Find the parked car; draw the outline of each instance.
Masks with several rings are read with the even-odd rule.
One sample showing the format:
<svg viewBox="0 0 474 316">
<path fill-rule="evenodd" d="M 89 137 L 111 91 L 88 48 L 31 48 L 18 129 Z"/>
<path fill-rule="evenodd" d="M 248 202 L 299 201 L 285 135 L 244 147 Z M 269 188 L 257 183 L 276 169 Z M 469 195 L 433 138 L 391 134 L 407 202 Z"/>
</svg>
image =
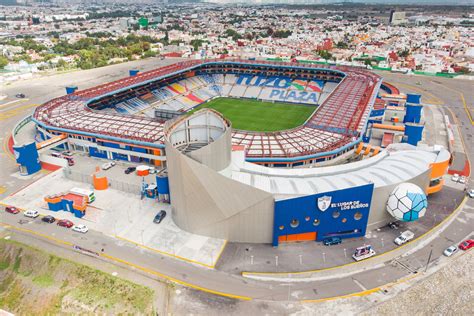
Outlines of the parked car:
<svg viewBox="0 0 474 316">
<path fill-rule="evenodd" d="M 72 152 L 68 151 L 64 151 L 60 154 L 65 157 L 71 157 L 71 159 L 73 155 Z"/>
<path fill-rule="evenodd" d="M 459 249 L 466 251 L 467 250 L 473 247 L 474 247 L 474 240 L 470 239 L 464 241 L 459 244 Z"/>
<path fill-rule="evenodd" d="M 389 222 L 387 226 L 392 229 L 398 229 L 399 227 L 399 223 L 395 221 L 393 222 Z"/>
<path fill-rule="evenodd" d="M 154 218 L 153 222 L 157 224 L 161 223 L 163 219 L 164 219 L 166 215 L 166 211 L 164 210 L 160 210 L 160 211 Z"/>
<path fill-rule="evenodd" d="M 459 174 L 454 174 L 451 179 L 453 182 L 458 182 L 460 177 Z"/>
<path fill-rule="evenodd" d="M 39 212 L 35 210 L 27 210 L 23 213 L 25 217 L 35 218 L 39 216 Z"/>
<path fill-rule="evenodd" d="M 335 245 L 342 243 L 342 239 L 339 237 L 328 237 L 323 240 L 323 244 L 326 246 Z"/>
<path fill-rule="evenodd" d="M 367 259 L 375 255 L 376 253 L 371 246 L 372 245 L 366 245 L 357 248 L 352 256 L 353 259 L 357 261 L 361 261 L 362 260 Z"/>
<path fill-rule="evenodd" d="M 87 226 L 82 224 L 77 224 L 79 225 L 74 225 L 72 229 L 74 231 L 82 233 L 86 233 L 88 232 L 88 228 Z"/>
<path fill-rule="evenodd" d="M 444 250 L 443 254 L 448 257 L 452 256 L 454 253 L 458 251 L 458 247 L 454 245 L 452 246 L 451 246 Z"/>
<path fill-rule="evenodd" d="M 461 176 L 458 181 L 459 183 L 464 184 L 466 183 L 466 177 L 465 176 Z"/>
<path fill-rule="evenodd" d="M 111 162 L 107 162 L 103 164 L 102 164 L 101 168 L 104 170 L 107 170 L 111 168 L 116 165 L 116 163 L 112 161 Z"/>
<path fill-rule="evenodd" d="M 45 216 L 42 219 L 42 221 L 48 223 L 52 223 L 56 221 L 56 220 L 53 216 L 49 215 Z"/>
<path fill-rule="evenodd" d="M 19 93 L 14 96 L 17 98 L 24 98 L 27 96 L 23 93 Z"/>
<path fill-rule="evenodd" d="M 149 168 L 149 173 L 152 174 L 156 174 L 158 171 L 156 168 L 152 167 Z"/>
<path fill-rule="evenodd" d="M 474 189 L 472 189 L 468 191 L 467 194 L 470 198 L 474 198 Z"/>
<path fill-rule="evenodd" d="M 124 172 L 126 173 L 124 174 L 129 174 L 135 171 L 136 169 L 136 167 L 128 167 Z"/>
<path fill-rule="evenodd" d="M 398 245 L 401 245 L 413 239 L 414 237 L 414 233 L 408 230 L 406 231 L 405 231 L 396 238 L 395 238 L 394 242 Z"/>
<path fill-rule="evenodd" d="M 66 219 L 62 219 L 57 222 L 57 225 L 63 227 L 70 228 L 74 225 L 72 221 Z"/>
<path fill-rule="evenodd" d="M 58 158 L 61 158 L 62 157 L 61 153 L 57 152 L 53 152 L 52 151 L 51 156 Z"/>
<path fill-rule="evenodd" d="M 5 206 L 5 212 L 13 214 L 17 214 L 21 211 L 15 207 L 11 206 L 7 206 L 6 208 Z"/>
</svg>

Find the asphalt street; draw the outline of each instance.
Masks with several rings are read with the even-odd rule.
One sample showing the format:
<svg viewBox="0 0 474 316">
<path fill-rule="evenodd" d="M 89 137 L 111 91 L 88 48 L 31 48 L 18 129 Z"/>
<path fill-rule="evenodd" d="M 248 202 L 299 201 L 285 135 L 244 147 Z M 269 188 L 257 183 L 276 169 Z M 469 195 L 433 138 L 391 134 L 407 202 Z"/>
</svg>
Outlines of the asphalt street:
<svg viewBox="0 0 474 316">
<path fill-rule="evenodd" d="M 99 253 L 99 260 L 106 260 L 137 269 L 156 276 L 213 293 L 231 295 L 241 298 L 248 298 L 268 300 L 311 300 L 344 295 L 364 291 L 390 283 L 423 270 L 431 252 L 433 265 L 438 263 L 445 248 L 467 237 L 473 237 L 474 218 L 473 213 L 474 201 L 470 199 L 451 224 L 428 245 L 407 256 L 385 262 L 382 266 L 342 277 L 334 273 L 334 278 L 308 282 L 260 282 L 221 271 L 199 267 L 114 239 L 99 232 L 91 231 L 85 235 L 78 234 L 55 225 L 42 223 L 39 219 L 26 221 L 22 215 L 13 215 L 0 212 L 1 222 L 16 228 L 8 228 L 12 233 L 57 244 L 74 252 L 71 246 L 76 245 Z M 84 88 L 125 76 L 130 68 L 150 69 L 158 66 L 160 62 L 172 61 L 147 60 L 129 64 L 116 65 L 105 68 L 48 77 L 20 82 L 1 89 L 0 94 L 14 95 L 19 92 L 25 93 L 29 99 L 7 104 L 13 99 L 4 99 L 0 105 L 2 137 L 4 141 L 17 121 L 33 111 L 35 105 L 51 98 L 63 94 L 65 85 L 74 84 Z M 425 101 L 438 102 L 451 110 L 457 118 L 469 158 L 472 160 L 474 149 L 472 145 L 473 124 L 471 116 L 473 95 L 472 82 L 460 80 L 392 74 L 381 73 L 389 82 L 399 86 L 402 92 L 420 92 L 426 97 Z M 17 190 L 34 179 L 20 179 L 12 175 L 17 170 L 11 155 L 5 152 L 5 145 L 0 158 L 0 175 L 0 198 Z"/>
</svg>

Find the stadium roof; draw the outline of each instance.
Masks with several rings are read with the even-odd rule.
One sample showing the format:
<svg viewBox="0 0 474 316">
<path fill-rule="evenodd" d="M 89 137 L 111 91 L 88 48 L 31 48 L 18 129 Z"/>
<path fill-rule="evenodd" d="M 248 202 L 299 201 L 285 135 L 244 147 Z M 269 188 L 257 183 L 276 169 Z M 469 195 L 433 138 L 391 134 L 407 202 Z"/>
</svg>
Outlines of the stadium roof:
<svg viewBox="0 0 474 316">
<path fill-rule="evenodd" d="M 439 160 L 445 159 L 448 152 L 442 148 L 433 148 L 425 150 L 404 144 L 394 144 L 384 151 L 373 157 L 356 162 L 327 167 L 309 168 L 293 168 L 289 169 L 275 168 L 270 168 L 250 163 L 244 161 L 243 152 L 233 151 L 232 163 L 229 169 L 222 171 L 223 174 L 237 181 L 274 194 L 277 199 L 282 199 L 331 191 L 372 183 L 377 187 L 390 185 L 408 181 L 421 174 L 430 168 L 430 164 Z"/>
<path fill-rule="evenodd" d="M 230 64 L 280 67 L 290 69 L 296 68 L 305 69 L 326 69 L 346 74 L 342 80 L 304 125 L 290 130 L 269 133 L 261 132 L 233 131 L 233 145 L 245 145 L 249 159 L 255 161 L 265 161 L 270 158 L 274 161 L 292 161 L 330 154 L 354 143 L 358 139 L 365 128 L 371 108 L 376 98 L 382 79 L 375 74 L 359 69 L 344 67 L 328 67 L 307 64 L 241 60 L 192 60 L 166 66 L 131 77 L 100 85 L 89 89 L 78 91 L 73 94 L 54 99 L 38 107 L 33 116 L 35 121 L 46 128 L 61 132 L 76 133 L 88 136 L 155 147 L 163 147 L 163 121 L 142 116 L 117 114 L 89 109 L 87 104 L 106 95 L 112 96 L 116 93 L 207 64 Z"/>
</svg>

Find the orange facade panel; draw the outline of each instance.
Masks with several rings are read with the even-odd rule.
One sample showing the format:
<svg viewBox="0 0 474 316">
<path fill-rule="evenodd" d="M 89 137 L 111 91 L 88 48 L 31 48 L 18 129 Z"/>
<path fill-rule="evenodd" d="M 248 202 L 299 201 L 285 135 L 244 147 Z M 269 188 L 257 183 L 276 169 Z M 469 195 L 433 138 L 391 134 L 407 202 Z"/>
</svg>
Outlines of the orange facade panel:
<svg viewBox="0 0 474 316">
<path fill-rule="evenodd" d="M 435 179 L 439 178 L 443 176 L 447 173 L 449 165 L 449 159 L 448 159 L 445 161 L 433 163 L 430 165 L 431 169 L 431 179 Z"/>
<path fill-rule="evenodd" d="M 428 195 L 441 191 L 444 185 L 444 179 L 441 179 L 439 183 L 438 184 L 433 186 L 429 186 L 427 189 L 427 193 Z"/>
<path fill-rule="evenodd" d="M 310 232 L 306 233 L 294 234 L 279 236 L 279 242 L 289 242 L 308 241 L 312 241 L 316 240 L 317 234 L 316 232 Z"/>
</svg>

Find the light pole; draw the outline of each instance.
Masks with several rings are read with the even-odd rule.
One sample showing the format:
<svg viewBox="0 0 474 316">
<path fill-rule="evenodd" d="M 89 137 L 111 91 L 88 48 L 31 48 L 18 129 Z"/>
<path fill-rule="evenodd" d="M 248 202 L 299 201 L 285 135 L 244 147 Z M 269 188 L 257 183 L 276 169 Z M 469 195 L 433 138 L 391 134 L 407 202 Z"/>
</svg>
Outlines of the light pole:
<svg viewBox="0 0 474 316">
<path fill-rule="evenodd" d="M 427 262 L 425 267 L 425 271 L 423 272 L 426 272 L 428 268 L 432 255 L 433 249 L 433 245 L 431 245 L 431 247 Z"/>
</svg>

